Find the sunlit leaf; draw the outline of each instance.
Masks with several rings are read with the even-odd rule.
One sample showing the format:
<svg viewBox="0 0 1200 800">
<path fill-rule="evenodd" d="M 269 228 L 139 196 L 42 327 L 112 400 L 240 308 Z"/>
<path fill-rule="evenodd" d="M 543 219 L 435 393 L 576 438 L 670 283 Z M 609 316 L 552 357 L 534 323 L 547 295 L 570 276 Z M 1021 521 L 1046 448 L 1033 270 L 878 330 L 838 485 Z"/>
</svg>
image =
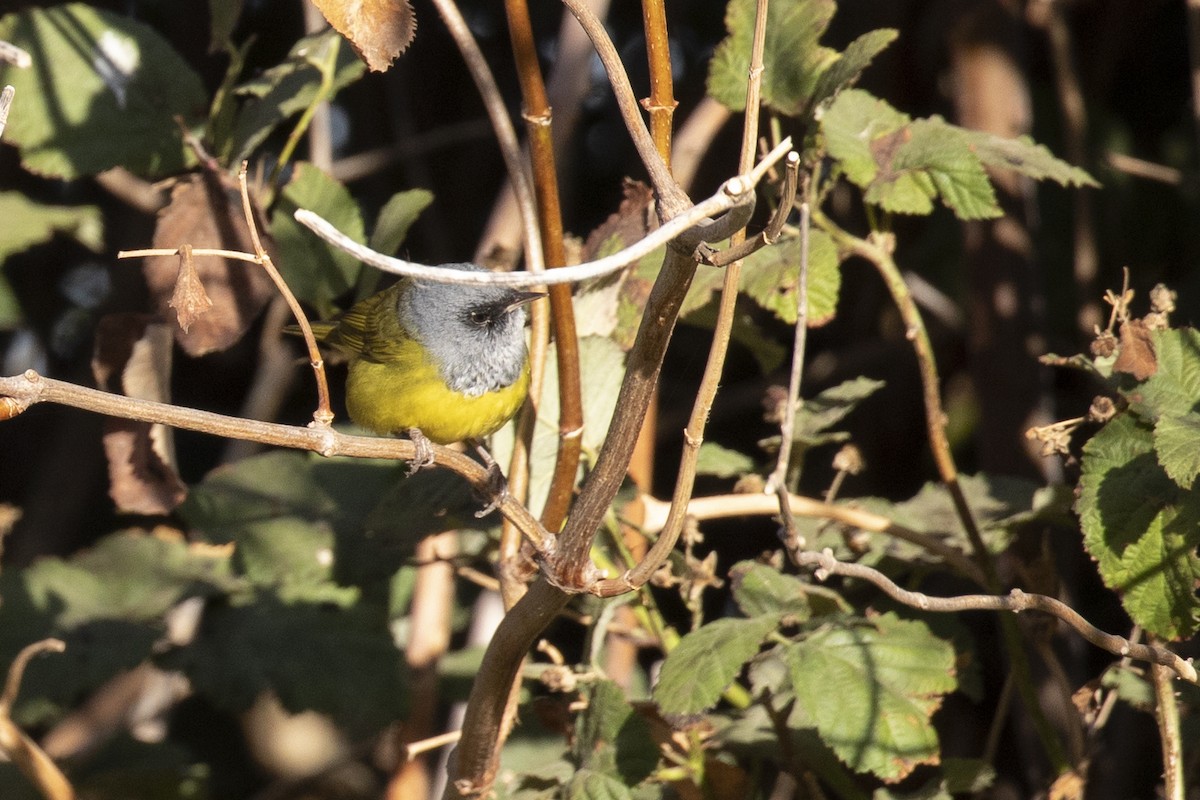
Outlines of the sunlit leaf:
<svg viewBox="0 0 1200 800">
<path fill-rule="evenodd" d="M 104 225 L 100 210 L 97 206 L 64 206 L 41 204 L 18 191 L 2 191 L 0 195 L 0 219 L 5 222 L 0 227 L 0 263 L 10 255 L 21 252 L 35 245 L 47 242 L 56 234 L 67 235 L 92 251 L 100 251 L 104 245 Z"/>
<path fill-rule="evenodd" d="M 665 714 L 692 714 L 702 712 L 714 706 L 744 666 L 758 651 L 767 635 L 779 626 L 781 615 L 776 613 L 747 619 L 735 618 L 722 618 L 709 623 L 683 637 L 664 662 L 658 683 L 654 690 L 654 699 Z"/>
<path fill-rule="evenodd" d="M 348 39 L 363 60 L 372 71 L 385 71 L 392 62 L 412 41 L 416 28 L 415 14 L 408 0 L 313 0 L 317 7 L 335 29 Z"/>
<path fill-rule="evenodd" d="M 1095 559 L 1103 582 L 1120 594 L 1125 609 L 1134 622 L 1166 640 L 1186 639 L 1200 630 L 1200 604 L 1195 593 L 1200 567 L 1195 547 L 1200 543 L 1200 494 L 1182 489 L 1160 466 L 1155 455 L 1152 430 L 1132 414 L 1121 414 L 1102 427 L 1084 447 L 1078 509 L 1087 551 Z"/>
<path fill-rule="evenodd" d="M 119 165 L 145 177 L 157 177 L 182 170 L 195 162 L 195 157 L 185 145 L 175 116 L 193 124 L 206 110 L 207 99 L 199 77 L 156 31 L 128 17 L 81 3 L 71 3 L 45 8 L 32 7 L 0 18 L 0 40 L 11 42 L 36 56 L 33 68 L 19 69 L 0 62 L 0 84 L 14 85 L 19 102 L 5 129 L 5 139 L 19 148 L 23 166 L 36 173 L 68 179 L 91 175 Z"/>
<path fill-rule="evenodd" d="M 815 726 L 823 739 L 852 770 L 871 773 L 888 782 L 900 781 L 921 764 L 936 763 L 940 752 L 938 737 L 930 718 L 941 704 L 943 696 L 956 688 L 954 648 L 931 634 L 923 622 L 904 620 L 889 612 L 866 622 L 829 625 L 787 647 L 786 656 L 797 701 L 788 724 L 796 728 Z"/>
</svg>

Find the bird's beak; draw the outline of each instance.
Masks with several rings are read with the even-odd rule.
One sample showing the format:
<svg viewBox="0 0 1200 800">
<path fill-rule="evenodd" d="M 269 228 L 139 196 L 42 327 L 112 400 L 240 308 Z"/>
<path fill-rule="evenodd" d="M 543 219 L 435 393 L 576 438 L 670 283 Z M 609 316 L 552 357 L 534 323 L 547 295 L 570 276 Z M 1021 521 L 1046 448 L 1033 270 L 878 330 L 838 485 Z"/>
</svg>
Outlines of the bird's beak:
<svg viewBox="0 0 1200 800">
<path fill-rule="evenodd" d="M 547 297 L 547 293 L 538 291 L 520 291 L 515 293 L 514 300 L 506 307 L 505 311 L 510 311 L 524 305 L 532 302 L 543 297 Z"/>
</svg>

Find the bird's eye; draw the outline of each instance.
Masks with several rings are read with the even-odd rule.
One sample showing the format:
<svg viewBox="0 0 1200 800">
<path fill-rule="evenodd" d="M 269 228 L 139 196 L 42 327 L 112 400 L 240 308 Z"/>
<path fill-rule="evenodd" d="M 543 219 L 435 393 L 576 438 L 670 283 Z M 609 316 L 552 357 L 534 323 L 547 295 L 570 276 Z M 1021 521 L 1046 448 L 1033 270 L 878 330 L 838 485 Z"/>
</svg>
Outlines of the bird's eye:
<svg viewBox="0 0 1200 800">
<path fill-rule="evenodd" d="M 491 321 L 490 316 L 484 311 L 477 309 L 472 309 L 468 315 L 471 323 L 479 327 L 485 327 L 489 325 Z"/>
</svg>

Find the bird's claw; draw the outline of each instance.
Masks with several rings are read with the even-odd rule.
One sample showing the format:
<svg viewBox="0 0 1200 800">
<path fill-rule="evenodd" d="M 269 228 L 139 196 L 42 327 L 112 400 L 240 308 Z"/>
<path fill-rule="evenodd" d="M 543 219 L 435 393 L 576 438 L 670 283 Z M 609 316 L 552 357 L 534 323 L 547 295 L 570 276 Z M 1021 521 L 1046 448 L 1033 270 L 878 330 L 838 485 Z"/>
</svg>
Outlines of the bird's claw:
<svg viewBox="0 0 1200 800">
<path fill-rule="evenodd" d="M 410 461 L 408 475 L 412 475 L 434 464 L 435 458 L 431 442 L 420 429 L 415 427 L 408 430 L 408 435 L 414 446 L 415 450 L 414 458 Z"/>
</svg>

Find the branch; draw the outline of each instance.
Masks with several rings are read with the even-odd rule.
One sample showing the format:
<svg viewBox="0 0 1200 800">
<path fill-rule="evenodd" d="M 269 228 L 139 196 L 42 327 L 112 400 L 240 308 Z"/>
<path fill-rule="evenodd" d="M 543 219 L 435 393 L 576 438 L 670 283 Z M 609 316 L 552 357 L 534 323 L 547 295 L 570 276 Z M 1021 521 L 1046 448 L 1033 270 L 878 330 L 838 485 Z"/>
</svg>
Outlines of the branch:
<svg viewBox="0 0 1200 800">
<path fill-rule="evenodd" d="M 1185 660 L 1166 648 L 1134 643 L 1125 638 L 1104 632 L 1092 625 L 1069 606 L 1054 598 L 1038 594 L 1029 594 L 1015 588 L 1007 595 L 966 595 L 950 598 L 933 597 L 901 588 L 877 570 L 860 564 L 839 562 L 828 548 L 821 552 L 804 551 L 796 554 L 797 563 L 816 567 L 815 577 L 824 582 L 831 574 L 865 580 L 875 585 L 896 601 L 926 611 L 941 613 L 975 610 L 1021 612 L 1029 609 L 1053 615 L 1073 628 L 1090 643 L 1113 654 L 1170 668 L 1181 678 L 1200 685 L 1200 677 L 1190 660 Z"/>
<path fill-rule="evenodd" d="M 299 427 L 239 418 L 109 393 L 43 377 L 31 369 L 20 376 L 0 377 L 0 398 L 7 401 L 4 406 L 16 414 L 39 402 L 51 402 L 120 418 L 162 424 L 223 437 L 315 452 L 327 457 L 341 456 L 411 461 L 416 456 L 414 443 L 401 439 L 348 435 L 326 427 Z M 532 542 L 540 557 L 546 558 L 553 552 L 553 540 L 524 506 L 505 492 L 491 498 L 500 513 L 515 524 Z M 453 449 L 430 443 L 435 463 L 459 474 L 484 496 L 489 494 L 488 470 L 468 456 Z"/>
<path fill-rule="evenodd" d="M 425 266 L 379 253 L 351 239 L 312 211 L 300 209 L 295 212 L 295 219 L 326 241 L 367 264 L 389 273 L 444 283 L 474 285 L 495 285 L 524 289 L 582 282 L 603 277 L 619 271 L 712 217 L 735 208 L 746 208 L 753 200 L 755 187 L 772 167 L 791 150 L 790 136 L 769 152 L 755 168 L 744 174 L 728 179 L 712 196 L 670 219 L 644 238 L 617 253 L 598 260 L 535 275 L 520 272 L 504 273 L 482 273 Z M 705 235 L 714 234 L 714 240 L 721 238 L 719 229 L 704 229 Z"/>
</svg>

